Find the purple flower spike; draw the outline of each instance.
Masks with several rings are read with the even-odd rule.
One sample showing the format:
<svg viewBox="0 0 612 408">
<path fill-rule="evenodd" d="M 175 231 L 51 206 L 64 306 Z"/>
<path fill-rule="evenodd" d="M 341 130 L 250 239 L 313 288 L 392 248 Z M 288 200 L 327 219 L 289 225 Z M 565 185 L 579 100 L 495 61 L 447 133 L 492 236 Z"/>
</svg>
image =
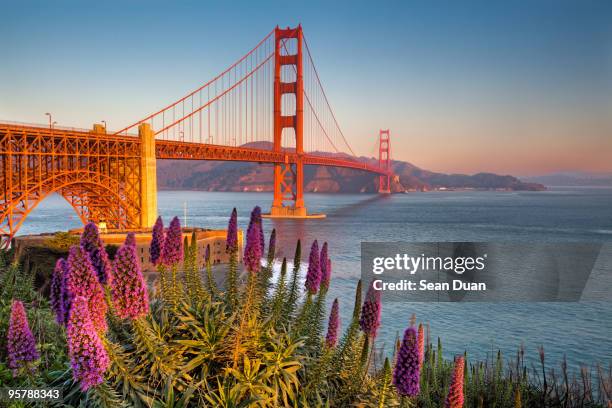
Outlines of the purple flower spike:
<svg viewBox="0 0 612 408">
<path fill-rule="evenodd" d="M 174 217 L 170 224 L 165 238 L 161 256 L 161 263 L 166 266 L 171 266 L 180 263 L 183 259 L 183 242 L 182 233 L 179 217 Z"/>
<path fill-rule="evenodd" d="M 107 328 L 106 318 L 107 306 L 104 295 L 103 289 L 96 277 L 95 271 L 85 250 L 78 246 L 74 246 L 69 250 L 68 263 L 69 270 L 67 282 L 67 289 L 73 297 L 82 296 L 87 300 L 90 312 L 90 318 L 96 330 L 105 332 Z"/>
<path fill-rule="evenodd" d="M 97 333 L 91 318 L 90 311 L 87 299 L 81 295 L 74 298 L 67 330 L 67 334 L 68 352 L 70 357 L 74 378 L 79 381 L 83 391 L 100 384 L 104 381 L 104 374 L 110 365 L 110 361 L 101 339 Z"/>
<path fill-rule="evenodd" d="M 328 324 L 328 328 L 326 336 L 326 344 L 330 349 L 336 346 L 338 338 L 338 333 L 340 325 L 339 312 L 339 305 L 337 297 L 333 303 L 329 318 Z"/>
<path fill-rule="evenodd" d="M 261 211 L 261 207 L 257 206 L 252 210 L 249 225 L 247 231 L 247 237 L 249 236 L 249 232 L 254 228 L 258 228 L 258 239 L 260 247 L 260 251 L 263 256 L 265 247 L 265 243 L 263 229 Z"/>
<path fill-rule="evenodd" d="M 135 233 L 133 232 L 129 232 L 126 236 L 124 243 L 124 245 L 133 246 L 135 249 L 136 245 L 136 240 Z"/>
<path fill-rule="evenodd" d="M 328 246 L 327 242 L 324 242 L 320 254 L 320 262 L 321 276 L 321 280 L 324 286 L 327 287 L 329 286 L 329 275 L 328 266 L 330 265 L 328 255 Z"/>
<path fill-rule="evenodd" d="M 406 396 L 413 397 L 419 394 L 420 374 L 420 360 L 418 347 L 417 332 L 414 327 L 410 327 L 405 330 L 402 342 L 397 356 L 397 360 L 393 375 L 393 383 L 401 396 Z"/>
<path fill-rule="evenodd" d="M 322 278 L 324 283 L 326 287 L 329 287 L 331 279 L 332 266 L 331 259 L 328 258 L 327 260 L 327 264 L 326 273 Z"/>
<path fill-rule="evenodd" d="M 378 329 L 380 325 L 381 311 L 381 296 L 380 291 L 375 290 L 372 284 L 370 284 L 366 297 L 362 307 L 360 322 L 360 326 L 363 332 L 372 338 L 376 337 Z"/>
<path fill-rule="evenodd" d="M 149 250 L 150 256 L 150 260 L 153 265 L 157 265 L 160 261 L 161 254 L 164 243 L 164 228 L 163 221 L 161 216 L 159 216 L 156 221 L 152 230 L 152 237 Z"/>
<path fill-rule="evenodd" d="M 204 258 L 206 264 L 207 263 L 208 263 L 210 259 L 210 246 L 209 244 L 206 246 Z"/>
<path fill-rule="evenodd" d="M 309 257 L 309 261 L 305 284 L 306 288 L 310 294 L 314 294 L 318 291 L 321 281 L 321 273 L 318 243 L 316 239 L 311 246 L 311 251 Z"/>
<path fill-rule="evenodd" d="M 11 311 L 7 336 L 8 367 L 14 370 L 20 369 L 28 363 L 39 359 L 39 354 L 36 349 L 36 345 L 34 337 L 30 329 L 23 303 L 17 300 L 12 300 Z"/>
<path fill-rule="evenodd" d="M 114 277 L 112 285 L 112 291 L 114 304 L 119 317 L 125 319 L 136 319 L 147 314 L 149 310 L 148 293 L 135 247 L 127 244 L 120 247 L 116 254 L 114 262 Z"/>
<path fill-rule="evenodd" d="M 89 221 L 84 228 L 81 238 L 80 244 L 89 255 L 91 263 L 97 274 L 100 283 L 107 284 L 111 278 L 112 266 L 105 249 L 102 241 L 100 238 L 98 228 L 95 223 Z"/>
<path fill-rule="evenodd" d="M 260 244 L 260 224 L 254 223 L 250 229 L 247 236 L 247 241 L 244 252 L 243 258 L 243 262 L 245 266 L 250 273 L 254 273 L 259 272 L 262 253 L 262 248 Z"/>
<path fill-rule="evenodd" d="M 57 323 L 62 325 L 65 324 L 67 312 L 65 309 L 66 304 L 64 299 L 64 295 L 66 291 L 65 285 L 67 272 L 68 268 L 65 259 L 60 258 L 56 263 L 52 276 L 50 291 L 50 298 L 51 306 L 56 315 L 56 319 Z"/>
<path fill-rule="evenodd" d="M 232 211 L 228 224 L 227 232 L 226 245 L 226 253 L 230 253 L 237 250 L 238 246 L 237 243 L 238 239 L 237 228 L 237 211 L 235 207 Z"/>
</svg>

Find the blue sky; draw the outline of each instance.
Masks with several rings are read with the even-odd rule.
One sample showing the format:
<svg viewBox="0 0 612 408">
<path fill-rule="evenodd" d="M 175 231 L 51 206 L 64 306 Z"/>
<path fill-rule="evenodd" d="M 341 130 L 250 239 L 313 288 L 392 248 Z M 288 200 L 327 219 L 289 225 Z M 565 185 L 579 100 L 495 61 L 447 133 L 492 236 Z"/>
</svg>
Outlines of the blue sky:
<svg viewBox="0 0 612 408">
<path fill-rule="evenodd" d="M 326 90 L 346 135 L 358 153 L 371 154 L 378 128 L 391 128 L 394 158 L 406 160 L 427 169 L 450 172 L 490 171 L 522 175 L 575 170 L 612 172 L 612 1 L 552 1 L 465 2 L 443 1 L 397 2 L 284 2 L 98 2 L 1 2 L 3 22 L 0 26 L 0 119 L 45 123 L 44 112 L 51 111 L 60 125 L 84 127 L 105 119 L 111 128 L 122 127 L 170 102 L 217 74 L 266 35 L 274 26 L 302 24 Z"/>
</svg>

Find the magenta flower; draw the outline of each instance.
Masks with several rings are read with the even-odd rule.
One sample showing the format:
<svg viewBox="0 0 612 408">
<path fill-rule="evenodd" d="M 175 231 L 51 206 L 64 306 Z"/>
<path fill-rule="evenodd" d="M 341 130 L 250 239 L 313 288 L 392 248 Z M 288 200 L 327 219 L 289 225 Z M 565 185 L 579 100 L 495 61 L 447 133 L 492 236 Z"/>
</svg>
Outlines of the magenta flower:
<svg viewBox="0 0 612 408">
<path fill-rule="evenodd" d="M 244 265 L 250 273 L 254 273 L 259 272 L 262 253 L 262 248 L 260 244 L 260 225 L 255 222 L 249 230 L 247 237 L 247 242 L 244 250 L 243 261 Z"/>
<path fill-rule="evenodd" d="M 107 308 L 103 289 L 97 279 L 96 274 L 86 251 L 78 246 L 72 246 L 69 252 L 68 261 L 68 270 L 67 289 L 73 297 L 82 296 L 87 300 L 93 325 L 98 331 L 105 332 L 107 328 L 106 316 Z"/>
<path fill-rule="evenodd" d="M 452 380 L 450 385 L 449 392 L 445 401 L 445 408 L 462 408 L 464 403 L 464 395 L 463 391 L 464 385 L 464 376 L 465 360 L 463 356 L 457 356 L 455 359 L 455 363 Z"/>
<path fill-rule="evenodd" d="M 36 348 L 36 343 L 33 335 L 30 329 L 23 303 L 18 300 L 12 300 L 11 311 L 7 336 L 8 368 L 15 370 L 22 368 L 28 363 L 39 359 L 39 354 Z"/>
<path fill-rule="evenodd" d="M 319 256 L 320 262 L 321 276 L 323 280 L 327 273 L 328 248 L 328 246 L 327 242 L 324 242 L 320 252 L 320 258 Z"/>
<path fill-rule="evenodd" d="M 226 245 L 226 252 L 230 253 L 238 249 L 238 245 L 237 240 L 238 242 L 237 219 L 237 211 L 235 207 L 232 211 L 229 221 L 227 230 Z"/>
<path fill-rule="evenodd" d="M 309 260 L 308 267 L 305 284 L 306 288 L 310 294 L 314 294 L 318 291 L 321 281 L 321 273 L 318 243 L 316 239 L 311 246 L 311 251 L 309 256 Z"/>
<path fill-rule="evenodd" d="M 104 374 L 109 367 L 110 360 L 101 339 L 98 334 L 92 321 L 87 299 L 82 296 L 76 296 L 73 301 L 69 322 L 67 328 L 67 334 L 68 352 L 71 362 L 74 378 L 79 381 L 83 391 L 101 384 L 104 380 Z"/>
<path fill-rule="evenodd" d="M 328 252 L 328 246 L 327 242 L 324 242 L 323 246 L 320 253 L 320 257 L 321 279 L 322 283 L 325 288 L 328 288 L 329 286 L 331 274 L 331 263 L 329 259 Z"/>
<path fill-rule="evenodd" d="M 129 232 L 126 236 L 124 243 L 124 245 L 126 245 L 133 246 L 135 249 L 136 245 L 136 242 L 135 233 L 133 232 Z"/>
<path fill-rule="evenodd" d="M 393 383 L 396 387 L 399 395 L 411 397 L 418 395 L 420 388 L 420 361 L 417 340 L 417 333 L 414 327 L 410 327 L 405 330 L 403 339 L 398 352 L 397 359 L 393 374 Z"/>
<path fill-rule="evenodd" d="M 50 298 L 51 306 L 56 316 L 57 323 L 62 325 L 66 323 L 67 317 L 66 303 L 64 297 L 66 290 L 65 285 L 68 267 L 65 259 L 61 258 L 57 260 L 52 276 L 50 290 Z"/>
<path fill-rule="evenodd" d="M 332 268 L 331 258 L 330 260 L 328 257 L 327 262 L 327 266 L 325 275 L 322 276 L 322 281 L 326 288 L 328 288 L 330 284 Z"/>
<path fill-rule="evenodd" d="M 163 221 L 161 216 L 159 216 L 156 221 L 152 230 L 152 237 L 149 250 L 150 256 L 150 261 L 153 265 L 157 265 L 160 261 L 161 254 L 164 243 L 164 228 Z"/>
<path fill-rule="evenodd" d="M 261 213 L 261 209 L 259 206 L 255 206 L 251 213 L 249 225 L 247 231 L 247 237 L 249 236 L 249 232 L 254 228 L 258 228 L 258 240 L 260 247 L 260 253 L 263 255 L 265 247 L 265 243 L 263 229 Z"/>
<path fill-rule="evenodd" d="M 141 267 L 135 247 L 127 244 L 120 247 L 115 255 L 114 266 L 114 275 L 112 285 L 113 302 L 118 316 L 124 319 L 136 319 L 147 314 L 149 310 L 149 305 L 147 288 L 142 273 Z"/>
<path fill-rule="evenodd" d="M 329 318 L 328 324 L 328 328 L 326 336 L 326 344 L 330 349 L 336 346 L 338 338 L 338 332 L 340 327 L 339 310 L 339 305 L 337 297 L 333 303 Z"/>
<path fill-rule="evenodd" d="M 91 263 L 97 274 L 100 283 L 107 284 L 111 278 L 112 266 L 105 249 L 99 234 L 98 228 L 95 223 L 90 222 L 85 225 L 80 242 L 82 248 L 88 253 Z"/>
<path fill-rule="evenodd" d="M 166 266 L 171 266 L 180 263 L 183 259 L 183 242 L 182 233 L 179 217 L 174 217 L 171 222 L 165 237 L 161 255 L 161 263 Z"/>
<path fill-rule="evenodd" d="M 380 291 L 375 290 L 372 284 L 370 284 L 362 307 L 360 321 L 360 326 L 363 332 L 372 338 L 376 337 L 377 331 L 380 325 L 381 311 L 381 296 Z"/>
</svg>

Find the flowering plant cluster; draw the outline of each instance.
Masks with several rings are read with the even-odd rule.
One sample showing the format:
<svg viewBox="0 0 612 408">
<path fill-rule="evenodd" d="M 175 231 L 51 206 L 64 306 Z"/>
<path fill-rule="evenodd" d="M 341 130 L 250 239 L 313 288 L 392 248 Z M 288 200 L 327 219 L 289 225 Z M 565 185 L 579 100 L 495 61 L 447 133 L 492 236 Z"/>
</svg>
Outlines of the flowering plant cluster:
<svg viewBox="0 0 612 408">
<path fill-rule="evenodd" d="M 79 381 L 82 389 L 85 390 L 100 384 L 104 381 L 104 374 L 109 367 L 110 363 L 109 357 L 100 338 L 91 318 L 90 308 L 89 303 L 85 297 L 81 296 L 76 296 L 73 301 L 69 322 L 67 328 L 67 336 L 68 350 L 71 362 L 74 378 Z"/>
<path fill-rule="evenodd" d="M 171 222 L 164 238 L 161 254 L 161 263 L 166 266 L 171 266 L 176 265 L 182 261 L 184 252 L 183 249 L 183 239 L 180 225 L 180 221 L 178 217 L 174 217 Z"/>
<path fill-rule="evenodd" d="M 153 265 L 156 265 L 160 262 L 162 249 L 164 244 L 164 227 L 162 218 L 160 215 L 157 219 L 152 230 L 152 237 L 149 249 L 150 256 L 150 260 Z"/>
<path fill-rule="evenodd" d="M 335 347 L 337 343 L 338 337 L 338 332 L 340 328 L 339 307 L 339 303 L 337 297 L 333 303 L 329 318 L 328 324 L 328 328 L 325 340 L 327 346 L 331 348 Z"/>
<path fill-rule="evenodd" d="M 255 273 L 259 271 L 261 263 L 261 258 L 263 254 L 262 249 L 263 247 L 261 243 L 261 224 L 259 223 L 252 217 L 251 224 L 247 234 L 247 242 L 244 250 L 243 261 L 246 269 L 251 273 Z"/>
<path fill-rule="evenodd" d="M 396 387 L 400 395 L 412 397 L 418 395 L 420 388 L 420 361 L 417 337 L 417 333 L 413 327 L 409 327 L 405 331 L 397 357 L 395 368 L 393 375 L 393 383 Z"/>
<path fill-rule="evenodd" d="M 96 273 L 101 284 L 105 284 L 110 283 L 112 267 L 109 258 L 99 234 L 98 226 L 92 222 L 90 222 L 85 225 L 81 238 L 81 247 L 88 253 L 90 262 Z"/>
<path fill-rule="evenodd" d="M 392 354 L 381 365 L 376 339 L 381 323 L 382 306 L 380 293 L 370 285 L 362 302 L 361 281 L 357 287 L 353 312 L 342 335 L 341 312 L 338 298 L 334 299 L 326 320 L 326 295 L 331 292 L 331 263 L 328 242 L 319 247 L 317 239 L 312 244 L 307 264 L 302 268 L 301 245 L 298 240 L 292 264 L 285 257 L 277 277 L 274 270 L 276 252 L 282 252 L 274 229 L 270 235 L 266 264 L 262 263 L 264 235 L 260 209 L 255 208 L 251 214 L 242 264 L 247 279 L 227 280 L 226 287 L 217 288 L 210 263 L 211 249 L 207 244 L 204 255 L 206 273 L 203 277 L 195 234 L 183 244 L 183 233 L 178 218 L 174 218 L 165 233 L 162 218 L 158 219 L 152 233 L 151 260 L 163 269 L 172 266 L 171 295 L 153 298 L 149 306 L 149 289 L 143 275 L 134 234 L 130 233 L 112 258 L 110 275 L 101 274 L 98 268 L 108 256 L 94 224 L 86 226 L 79 245 L 70 248 L 67 260 L 61 259 L 55 265 L 50 284 L 51 305 L 58 326 L 52 320 L 51 325 L 66 334 L 65 347 L 71 368 L 50 385 L 65 387 L 63 405 L 68 406 L 163 406 L 180 398 L 184 407 L 207 406 L 250 406 L 255 400 L 262 406 L 318 406 L 323 399 L 331 406 L 400 406 L 461 408 L 471 406 L 519 407 L 542 399 L 525 377 L 503 376 L 501 370 L 479 372 L 481 365 L 467 365 L 465 356 L 458 356 L 452 365 L 444 360 L 440 341 L 436 352 L 429 342 L 429 326 L 417 325 L 415 316 Z M 48 343 L 37 348 L 36 339 L 40 337 L 39 320 L 30 308 L 33 333 L 22 301 L 12 300 L 6 340 L 7 365 L 18 380 L 26 372 L 30 376 L 43 367 Z M 229 271 L 238 266 L 237 213 L 234 208 L 229 221 L 226 245 L 230 259 Z M 564 393 L 579 387 L 575 384 L 556 387 L 554 392 L 571 401 Z M 594 401 L 598 398 L 584 389 L 583 401 Z M 302 270 L 306 270 L 305 285 L 301 288 Z M 552 400 L 544 406 L 564 406 Z M 65 381 L 69 374 L 77 381 Z M 500 354 L 496 367 L 502 367 Z M 513 367 L 512 373 L 523 372 Z M 549 391 L 543 398 L 552 398 Z"/>
<path fill-rule="evenodd" d="M 370 285 L 367 292 L 365 300 L 363 304 L 361 313 L 360 326 L 363 332 L 371 338 L 375 338 L 380 325 L 381 313 L 381 292 L 374 289 L 373 285 Z"/>
<path fill-rule="evenodd" d="M 226 239 L 226 250 L 228 253 L 238 250 L 238 238 L 237 215 L 237 211 L 235 207 L 232 211 L 228 224 Z"/>
<path fill-rule="evenodd" d="M 113 302 L 118 316 L 124 319 L 136 319 L 144 316 L 148 313 L 149 305 L 148 294 L 135 246 L 126 243 L 119 248 L 115 256 L 114 265 L 114 273 L 112 287 Z"/>
<path fill-rule="evenodd" d="M 23 303 L 14 299 L 12 303 L 7 338 L 8 367 L 16 371 L 39 359 L 40 357 L 36 347 L 35 339 L 30 329 Z"/>
<path fill-rule="evenodd" d="M 75 246 L 70 249 L 68 259 L 68 276 L 66 286 L 72 298 L 79 296 L 84 297 L 88 304 L 90 314 L 90 318 L 95 329 L 101 332 L 105 332 L 107 328 L 106 315 L 108 307 L 105 298 L 103 289 L 96 277 L 96 273 L 89 258 L 88 254 L 81 246 Z"/>
<path fill-rule="evenodd" d="M 309 294 L 314 294 L 318 291 L 321 281 L 321 273 L 320 256 L 318 244 L 318 240 L 314 240 L 312 244 L 310 253 L 309 258 L 308 267 L 305 284 L 307 290 Z"/>
</svg>

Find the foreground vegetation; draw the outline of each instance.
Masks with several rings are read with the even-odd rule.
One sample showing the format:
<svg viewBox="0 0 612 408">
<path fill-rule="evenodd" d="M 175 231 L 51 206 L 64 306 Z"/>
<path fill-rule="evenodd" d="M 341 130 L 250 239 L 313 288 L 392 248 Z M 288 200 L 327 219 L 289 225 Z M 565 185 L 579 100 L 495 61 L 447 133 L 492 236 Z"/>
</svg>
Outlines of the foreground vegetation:
<svg viewBox="0 0 612 408">
<path fill-rule="evenodd" d="M 429 327 L 413 318 L 391 355 L 378 366 L 374 364 L 376 338 L 381 321 L 380 293 L 358 284 L 353 305 L 340 305 L 337 299 L 327 299 L 328 288 L 333 282 L 327 243 L 312 242 L 309 251 L 305 284 L 301 288 L 302 247 L 298 240 L 293 260 L 275 259 L 276 231 L 272 231 L 265 249 L 260 209 L 254 208 L 247 231 L 247 241 L 241 259 L 237 241 L 237 213 L 233 210 L 228 226 L 227 251 L 230 260 L 224 287 L 218 287 L 213 279 L 209 256 L 205 271 L 198 270 L 196 239 L 184 239 L 177 217 L 165 229 L 160 218 L 153 231 L 150 257 L 160 273 L 156 288 L 146 288 L 132 234 L 110 259 L 93 224 L 87 225 L 79 243 L 71 247 L 68 257 L 58 261 L 52 276 L 49 300 L 34 289 L 34 280 L 9 253 L 0 252 L 0 385 L 5 386 L 61 387 L 63 391 L 63 406 L 110 407 L 247 407 L 305 407 L 312 406 L 349 407 L 609 407 L 612 396 L 612 369 L 581 370 L 578 377 L 569 374 L 565 363 L 558 372 L 546 369 L 544 350 L 540 350 L 540 367 L 527 367 L 522 349 L 508 361 L 499 353 L 492 361 L 471 362 L 466 354 L 445 360 L 441 341 L 430 342 Z M 352 307 L 352 318 L 340 332 L 339 307 Z M 279 278 L 272 284 L 272 265 L 281 264 Z M 332 303 L 330 316 L 325 316 L 327 302 Z"/>
</svg>

